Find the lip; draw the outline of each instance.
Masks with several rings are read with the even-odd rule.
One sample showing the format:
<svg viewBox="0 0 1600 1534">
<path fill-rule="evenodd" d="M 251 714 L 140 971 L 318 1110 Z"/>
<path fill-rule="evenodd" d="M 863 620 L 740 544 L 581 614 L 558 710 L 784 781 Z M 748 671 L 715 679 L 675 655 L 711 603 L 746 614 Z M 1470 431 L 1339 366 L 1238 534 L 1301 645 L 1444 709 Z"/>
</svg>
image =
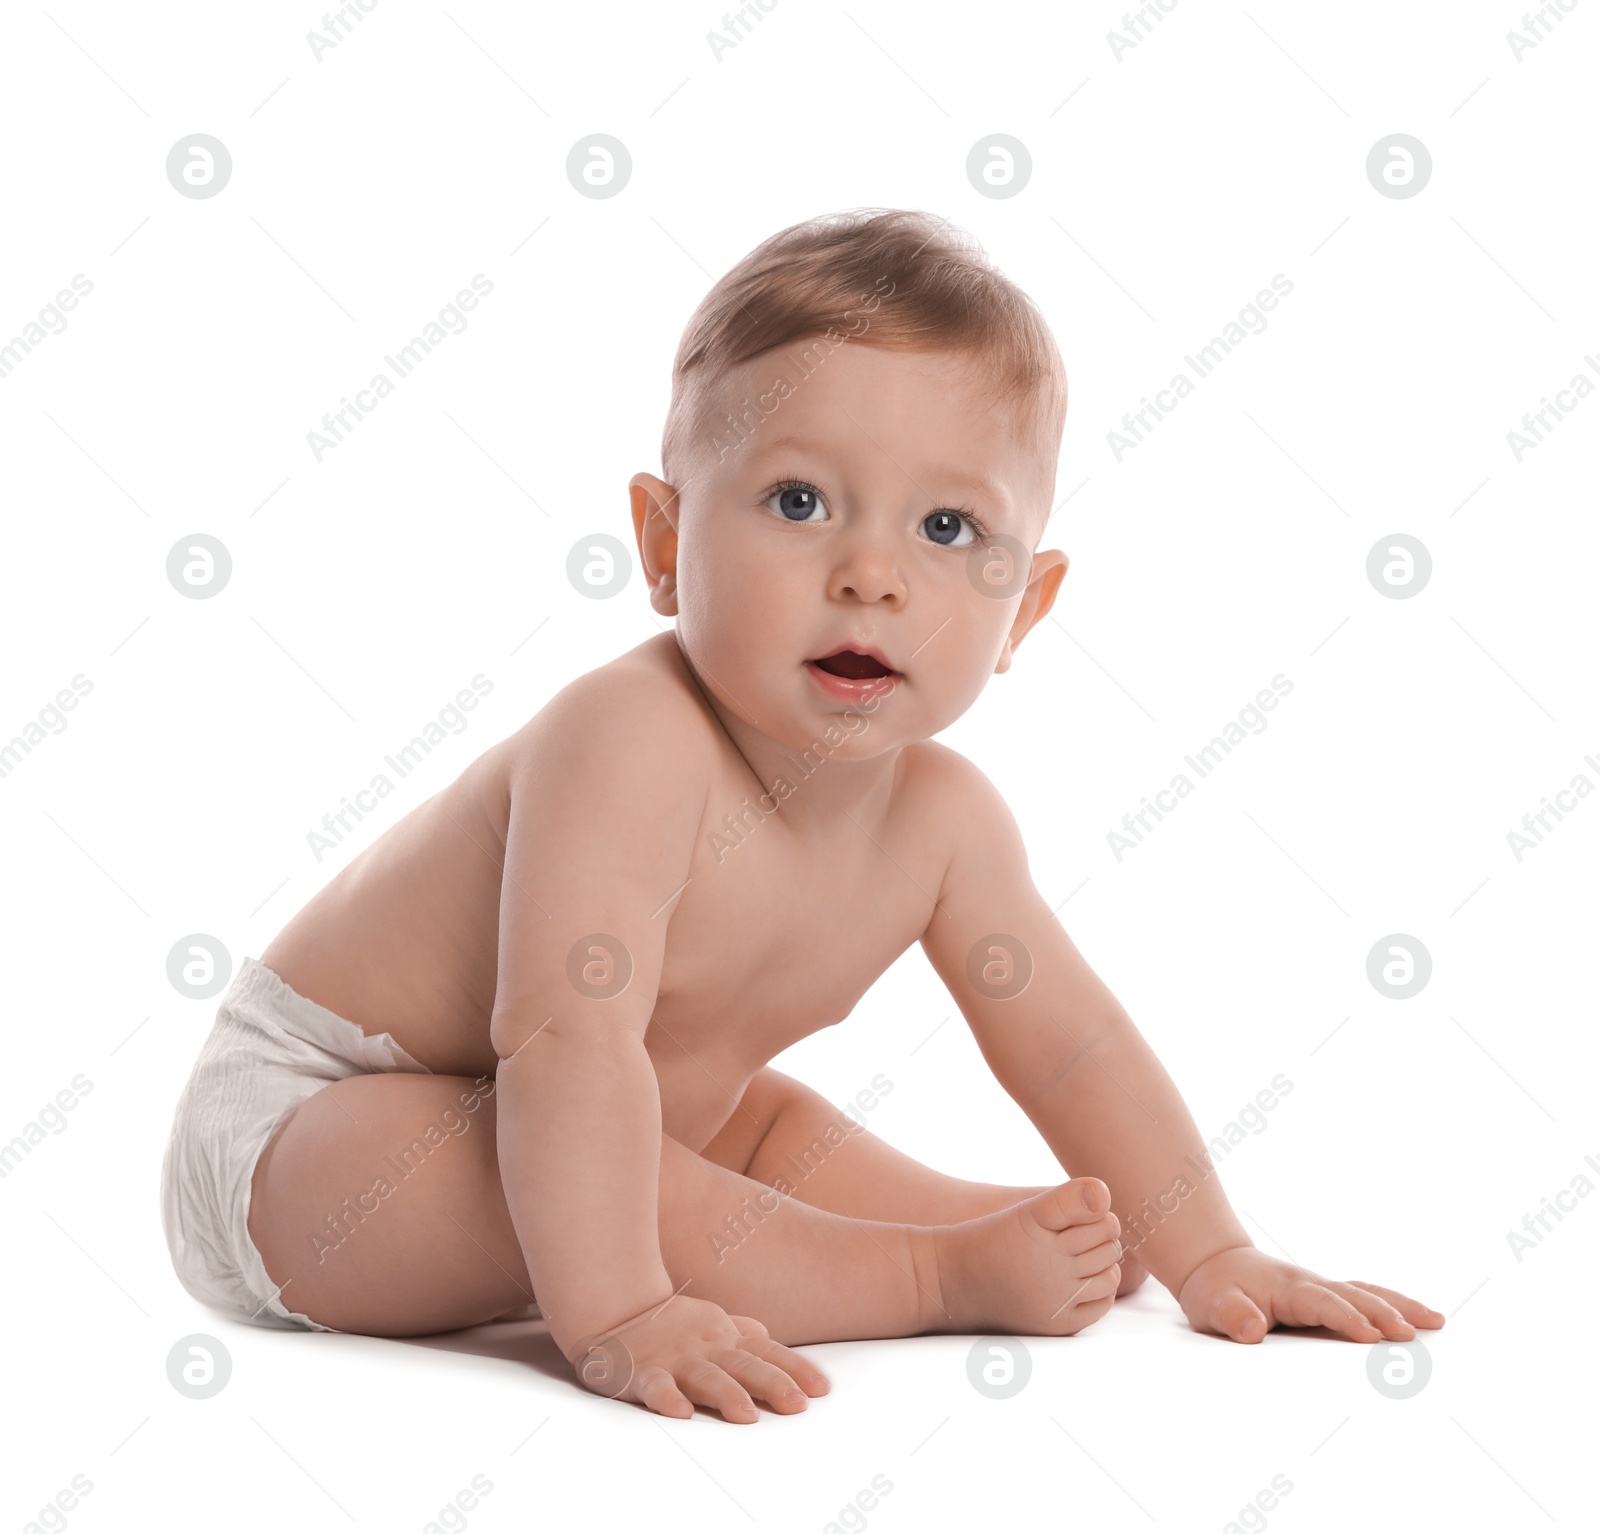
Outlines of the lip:
<svg viewBox="0 0 1600 1534">
<path fill-rule="evenodd" d="M 901 677 L 883 653 L 875 647 L 841 643 L 826 654 L 806 661 L 803 666 L 819 687 L 830 696 L 847 701 L 855 702 L 887 696 L 894 691 Z M 845 652 L 851 652 L 869 657 L 885 667 L 889 675 L 856 679 L 841 677 L 822 669 L 817 662 Z"/>
<path fill-rule="evenodd" d="M 838 677 L 823 670 L 812 661 L 806 661 L 803 667 L 823 691 L 836 698 L 854 702 L 887 696 L 893 692 L 900 678 L 899 674 L 856 680 Z"/>
<path fill-rule="evenodd" d="M 874 659 L 890 673 L 898 674 L 889 659 L 876 647 L 845 643 L 841 643 L 832 650 L 813 660 L 825 660 L 844 653 L 855 653 Z"/>
</svg>

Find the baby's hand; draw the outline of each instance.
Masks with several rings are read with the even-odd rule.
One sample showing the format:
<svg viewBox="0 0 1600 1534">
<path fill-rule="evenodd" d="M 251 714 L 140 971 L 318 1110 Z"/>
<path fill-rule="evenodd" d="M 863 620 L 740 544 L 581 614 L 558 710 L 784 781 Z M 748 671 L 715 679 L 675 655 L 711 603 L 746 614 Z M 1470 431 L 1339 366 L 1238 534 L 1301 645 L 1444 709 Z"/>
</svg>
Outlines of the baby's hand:
<svg viewBox="0 0 1600 1534">
<path fill-rule="evenodd" d="M 1344 1333 L 1357 1342 L 1402 1341 L 1414 1339 L 1416 1327 L 1436 1329 L 1444 1325 L 1445 1316 L 1396 1291 L 1365 1283 L 1329 1281 L 1312 1272 L 1269 1256 L 1250 1245 L 1219 1252 L 1196 1267 L 1180 1288 L 1178 1301 L 1195 1331 L 1219 1333 L 1241 1343 L 1258 1343 L 1274 1326 L 1321 1326 Z"/>
<path fill-rule="evenodd" d="M 575 1343 L 568 1355 L 583 1385 L 601 1395 L 635 1401 L 663 1415 L 692 1418 L 695 1404 L 715 1408 L 730 1422 L 754 1422 L 760 1417 L 752 1397 L 765 1401 L 771 1409 L 786 1414 L 806 1410 L 806 1396 L 820 1396 L 830 1388 L 827 1378 L 801 1355 L 769 1338 L 765 1325 L 751 1317 L 731 1316 L 717 1304 L 680 1295 L 607 1332 Z"/>
</svg>

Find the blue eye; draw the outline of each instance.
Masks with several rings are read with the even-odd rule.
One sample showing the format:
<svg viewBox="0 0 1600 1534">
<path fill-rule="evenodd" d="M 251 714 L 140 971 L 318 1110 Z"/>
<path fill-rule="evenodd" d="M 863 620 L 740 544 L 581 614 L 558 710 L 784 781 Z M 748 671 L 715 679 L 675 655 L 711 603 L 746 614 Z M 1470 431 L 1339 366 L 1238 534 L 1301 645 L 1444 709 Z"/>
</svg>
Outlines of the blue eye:
<svg viewBox="0 0 1600 1534">
<path fill-rule="evenodd" d="M 946 547 L 970 547 L 978 541 L 978 529 L 972 518 L 963 514 L 942 509 L 930 514 L 923 519 L 923 525 L 931 541 Z M 969 535 L 963 540 L 959 536 L 965 530 Z"/>
<path fill-rule="evenodd" d="M 788 521 L 800 523 L 811 522 L 826 519 L 815 517 L 814 512 L 826 510 L 825 504 L 814 487 L 799 481 L 791 481 L 777 486 L 765 499 L 763 504 L 770 506 L 775 502 L 774 512 Z"/>
<path fill-rule="evenodd" d="M 761 503 L 790 524 L 815 525 L 830 519 L 826 503 L 815 486 L 803 480 L 791 478 L 782 481 L 766 494 Z M 921 526 L 929 541 L 941 547 L 966 549 L 989 537 L 988 531 L 973 513 L 942 509 L 924 516 Z"/>
</svg>

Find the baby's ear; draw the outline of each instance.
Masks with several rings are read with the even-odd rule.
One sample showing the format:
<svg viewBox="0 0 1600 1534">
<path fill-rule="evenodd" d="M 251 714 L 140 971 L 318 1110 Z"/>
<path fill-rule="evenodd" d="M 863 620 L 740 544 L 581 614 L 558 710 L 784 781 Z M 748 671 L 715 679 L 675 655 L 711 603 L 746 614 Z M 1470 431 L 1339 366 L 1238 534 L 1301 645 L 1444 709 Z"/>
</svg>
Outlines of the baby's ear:
<svg viewBox="0 0 1600 1534">
<path fill-rule="evenodd" d="M 1069 563 L 1067 556 L 1061 550 L 1045 550 L 1034 553 L 1029 581 L 996 665 L 996 674 L 1009 670 L 1013 653 L 1031 629 L 1050 611 Z"/>
<path fill-rule="evenodd" d="M 677 526 L 679 507 L 677 491 L 652 473 L 638 473 L 629 482 L 631 510 L 641 565 L 648 586 L 651 606 L 663 616 L 675 616 L 678 610 L 676 592 Z"/>
</svg>

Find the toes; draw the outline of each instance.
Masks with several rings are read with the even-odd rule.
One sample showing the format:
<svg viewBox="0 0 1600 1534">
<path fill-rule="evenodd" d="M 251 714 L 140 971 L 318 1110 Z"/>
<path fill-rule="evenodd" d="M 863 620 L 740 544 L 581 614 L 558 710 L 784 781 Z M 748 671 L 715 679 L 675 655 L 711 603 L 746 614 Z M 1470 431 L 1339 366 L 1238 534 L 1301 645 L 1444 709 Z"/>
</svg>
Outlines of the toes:
<svg viewBox="0 0 1600 1534">
<path fill-rule="evenodd" d="M 1096 1178 L 1084 1177 L 1062 1184 L 1030 1200 L 1024 1206 L 1039 1225 L 1051 1230 L 1063 1230 L 1070 1226 L 1097 1220 L 1109 1211 L 1111 1202 L 1109 1190 L 1104 1182 Z"/>
<path fill-rule="evenodd" d="M 1071 1225 L 1057 1233 L 1056 1239 L 1061 1250 L 1074 1255 L 1078 1255 L 1106 1242 L 1119 1240 L 1121 1233 L 1120 1222 L 1115 1214 L 1109 1212 L 1087 1222 Z"/>
<path fill-rule="evenodd" d="M 1121 1274 L 1120 1266 L 1114 1264 L 1083 1277 L 1068 1280 L 1069 1290 L 1049 1316 L 1041 1329 L 1045 1335 L 1066 1335 L 1088 1323 L 1080 1314 L 1087 1309 L 1093 1310 L 1092 1320 L 1112 1305 Z"/>
<path fill-rule="evenodd" d="M 1108 1186 L 1099 1179 L 1090 1177 L 1077 1179 L 1070 1185 L 1079 1188 L 1085 1207 L 1091 1212 L 1096 1214 L 1108 1211 L 1111 1206 L 1111 1198 Z"/>
<path fill-rule="evenodd" d="M 1116 1291 L 1116 1297 L 1120 1298 L 1134 1292 L 1149 1276 L 1148 1271 L 1136 1257 L 1124 1251 L 1120 1264 L 1122 1276 Z"/>
<path fill-rule="evenodd" d="M 1094 1323 L 1111 1310 L 1114 1304 L 1113 1296 L 1107 1295 L 1101 1298 L 1078 1304 L 1066 1317 L 1066 1323 L 1059 1335 L 1075 1335 Z"/>
<path fill-rule="evenodd" d="M 1121 1243 L 1112 1239 L 1075 1256 L 1072 1261 L 1072 1271 L 1085 1276 L 1099 1273 L 1119 1264 L 1122 1257 Z"/>
</svg>

